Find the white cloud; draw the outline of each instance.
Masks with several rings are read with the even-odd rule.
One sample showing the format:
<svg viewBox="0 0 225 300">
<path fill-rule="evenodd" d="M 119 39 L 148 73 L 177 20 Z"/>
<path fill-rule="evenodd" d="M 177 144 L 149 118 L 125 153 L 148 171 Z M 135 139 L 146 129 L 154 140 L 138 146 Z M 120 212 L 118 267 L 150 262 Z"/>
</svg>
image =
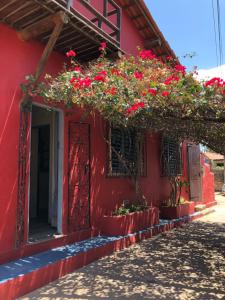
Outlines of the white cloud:
<svg viewBox="0 0 225 300">
<path fill-rule="evenodd" d="M 198 70 L 198 73 L 197 78 L 200 80 L 206 80 L 210 79 L 214 77 L 219 77 L 225 80 L 225 65 L 222 65 L 222 66 L 214 68 L 208 69 L 202 69 Z"/>
</svg>

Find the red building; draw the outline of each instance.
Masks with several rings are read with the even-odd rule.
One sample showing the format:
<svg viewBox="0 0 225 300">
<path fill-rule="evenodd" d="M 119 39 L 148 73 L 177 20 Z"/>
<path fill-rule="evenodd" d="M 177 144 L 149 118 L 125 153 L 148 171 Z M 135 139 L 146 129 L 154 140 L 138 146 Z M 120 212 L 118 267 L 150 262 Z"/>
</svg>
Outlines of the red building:
<svg viewBox="0 0 225 300">
<path fill-rule="evenodd" d="M 0 63 L 1 69 L 0 92 L 1 105 L 0 110 L 0 156 L 1 160 L 0 185 L 1 190 L 0 203 L 1 220 L 0 225 L 0 262 L 4 263 L 66 245 L 98 236 L 101 231 L 103 215 L 111 213 L 127 199 L 131 201 L 135 199 L 135 192 L 130 179 L 110 150 L 103 137 L 104 122 L 100 116 L 88 117 L 84 123 L 80 122 L 82 112 L 77 108 L 69 109 L 56 104 L 48 105 L 41 100 L 33 98 L 30 108 L 23 105 L 26 101 L 19 86 L 28 74 L 35 74 L 37 80 L 46 73 L 55 74 L 59 71 L 66 60 L 65 52 L 71 49 L 75 50 L 81 63 L 85 63 L 99 55 L 99 46 L 102 41 L 107 41 L 107 51 L 111 57 L 118 57 L 120 53 L 137 55 L 137 46 L 151 50 L 163 59 L 174 54 L 153 19 L 143 1 L 112 0 L 36 1 L 2 0 L 0 4 Z M 34 276 L 27 272 L 21 289 L 18 277 L 7 275 L 4 281 L 4 269 L 0 269 L 0 291 L 1 299 L 12 299 L 86 263 L 134 241 L 126 239 L 119 247 L 118 241 L 98 252 L 94 252 L 85 260 L 73 262 L 60 268 L 59 261 L 55 261 L 54 271 L 43 265 L 43 269 L 38 268 Z M 141 179 L 142 190 L 149 204 L 158 207 L 169 196 L 169 184 L 166 176 L 162 176 L 160 163 L 162 150 L 162 142 L 159 134 L 146 134 L 144 163 L 146 172 Z M 190 186 L 183 191 L 183 198 L 201 201 L 200 157 L 194 146 L 185 144 L 182 149 L 182 170 L 184 178 L 190 178 Z M 120 144 L 125 144 L 125 138 L 119 131 L 110 133 L 120 139 Z M 188 168 L 188 162 L 196 165 L 196 169 Z M 48 270 L 48 275 L 43 275 L 43 270 Z M 208 202 L 215 201 L 209 198 Z"/>
</svg>

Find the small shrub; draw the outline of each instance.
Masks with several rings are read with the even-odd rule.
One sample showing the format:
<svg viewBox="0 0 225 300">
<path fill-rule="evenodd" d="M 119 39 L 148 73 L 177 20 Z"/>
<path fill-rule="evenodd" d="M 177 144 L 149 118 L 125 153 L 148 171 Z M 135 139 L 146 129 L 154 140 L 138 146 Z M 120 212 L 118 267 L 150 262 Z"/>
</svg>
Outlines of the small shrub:
<svg viewBox="0 0 225 300">
<path fill-rule="evenodd" d="M 145 204 L 133 204 L 135 203 L 131 204 L 130 203 L 124 204 L 124 203 L 114 212 L 113 213 L 114 216 L 125 215 L 126 215 L 133 212 L 142 211 L 147 208 L 147 205 Z"/>
</svg>

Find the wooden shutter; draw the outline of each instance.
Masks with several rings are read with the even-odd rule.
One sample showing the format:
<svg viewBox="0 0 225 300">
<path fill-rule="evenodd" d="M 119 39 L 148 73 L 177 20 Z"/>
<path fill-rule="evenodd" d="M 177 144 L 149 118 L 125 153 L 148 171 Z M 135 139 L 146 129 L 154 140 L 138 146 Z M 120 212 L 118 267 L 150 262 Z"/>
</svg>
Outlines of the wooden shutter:
<svg viewBox="0 0 225 300">
<path fill-rule="evenodd" d="M 68 192 L 69 199 L 69 203 L 68 207 L 69 211 L 69 230 L 72 232 L 90 228 L 90 129 L 89 124 L 71 122 L 69 125 L 69 194 Z"/>
</svg>

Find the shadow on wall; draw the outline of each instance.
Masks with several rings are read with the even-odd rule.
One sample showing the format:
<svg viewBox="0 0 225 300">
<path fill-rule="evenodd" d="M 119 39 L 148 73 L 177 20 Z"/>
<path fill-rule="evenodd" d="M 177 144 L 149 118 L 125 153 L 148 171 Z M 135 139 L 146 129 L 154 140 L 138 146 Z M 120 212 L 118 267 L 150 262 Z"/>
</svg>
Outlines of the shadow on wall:
<svg viewBox="0 0 225 300">
<path fill-rule="evenodd" d="M 177 229 L 160 235 L 153 239 L 142 242 L 109 257 L 104 258 L 61 279 L 33 293 L 29 296 L 25 296 L 20 299 L 27 300 L 45 300 L 62 299 L 66 300 L 73 299 L 144 299 L 161 300 L 187 299 L 194 300 L 225 299 L 225 279 L 224 275 L 225 265 L 225 223 L 221 224 L 213 223 L 193 222 L 183 228 Z"/>
</svg>

